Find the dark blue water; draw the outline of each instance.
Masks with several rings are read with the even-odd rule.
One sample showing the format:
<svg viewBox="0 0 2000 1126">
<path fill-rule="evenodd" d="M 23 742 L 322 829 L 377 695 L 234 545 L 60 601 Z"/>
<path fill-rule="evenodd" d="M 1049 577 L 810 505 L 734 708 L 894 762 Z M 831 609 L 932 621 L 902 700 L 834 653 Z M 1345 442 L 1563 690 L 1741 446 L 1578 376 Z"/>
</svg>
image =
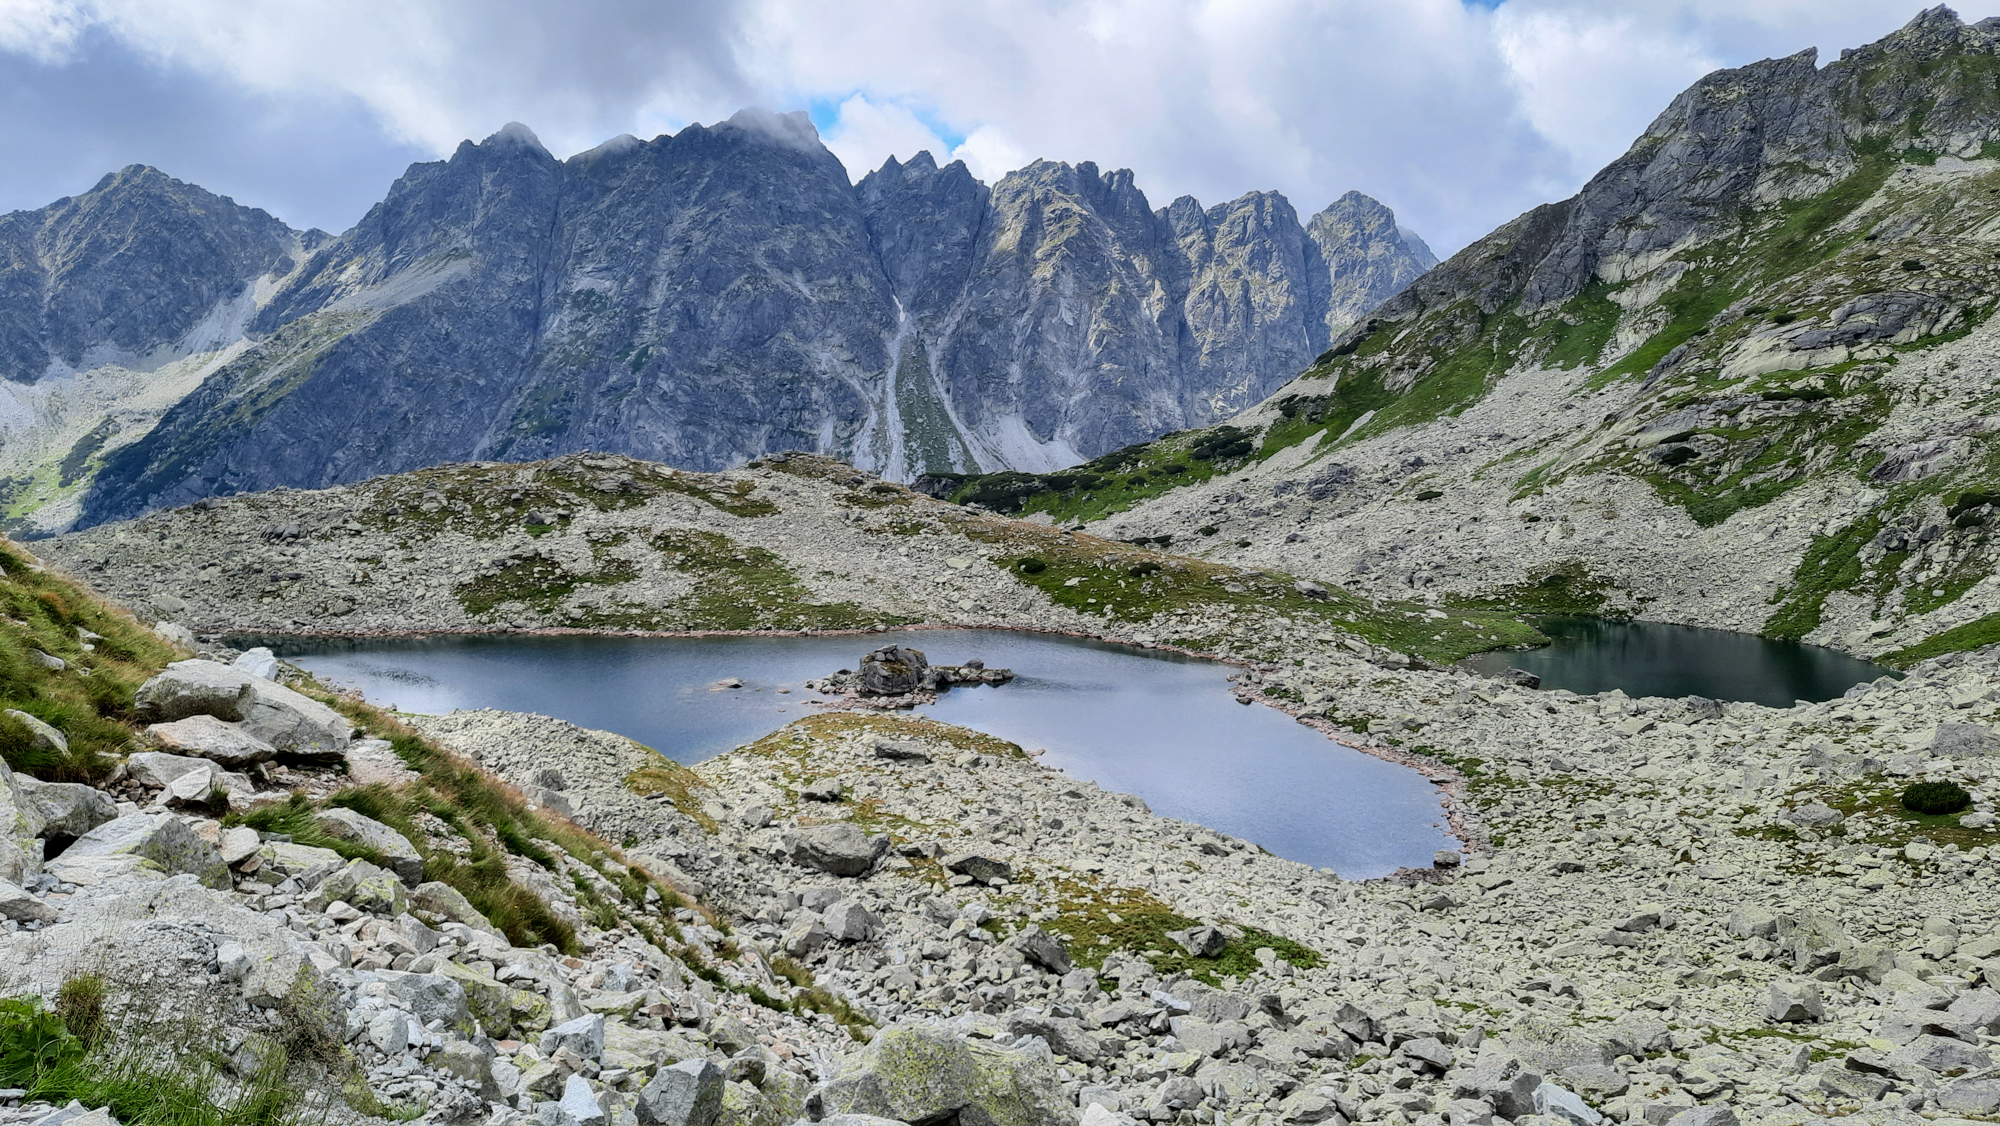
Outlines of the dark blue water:
<svg viewBox="0 0 2000 1126">
<path fill-rule="evenodd" d="M 1542 676 L 1542 687 L 1586 694 L 1619 689 L 1631 696 L 1681 697 L 1690 695 L 1784 707 L 1838 697 L 1853 685 L 1896 673 L 1827 648 L 1726 631 L 1650 622 L 1623 622 L 1587 617 L 1537 618 L 1536 625 L 1554 644 L 1537 650 L 1480 654 L 1465 663 L 1481 671 L 1498 673 L 1511 666 Z"/>
<path fill-rule="evenodd" d="M 988 630 L 939 630 L 865 636 L 688 638 L 479 636 L 421 640 L 279 643 L 279 654 L 333 681 L 360 689 L 371 701 L 423 714 L 486 707 L 545 714 L 628 736 L 682 762 L 700 762 L 812 712 L 803 682 L 855 665 L 866 650 L 894 642 L 924 649 L 933 663 L 956 664 L 975 657 L 1018 674 L 1007 686 L 953 689 L 925 713 L 1047 752 L 1042 761 L 1112 790 L 1138 794 L 1159 814 L 1196 822 L 1261 845 L 1276 854 L 1361 879 L 1430 864 L 1435 850 L 1456 845 L 1445 829 L 1440 793 L 1416 772 L 1342 747 L 1272 708 L 1238 705 L 1229 690 L 1227 666 L 1134 648 L 1047 635 Z M 741 679 L 742 688 L 716 689 L 724 678 Z"/>
</svg>

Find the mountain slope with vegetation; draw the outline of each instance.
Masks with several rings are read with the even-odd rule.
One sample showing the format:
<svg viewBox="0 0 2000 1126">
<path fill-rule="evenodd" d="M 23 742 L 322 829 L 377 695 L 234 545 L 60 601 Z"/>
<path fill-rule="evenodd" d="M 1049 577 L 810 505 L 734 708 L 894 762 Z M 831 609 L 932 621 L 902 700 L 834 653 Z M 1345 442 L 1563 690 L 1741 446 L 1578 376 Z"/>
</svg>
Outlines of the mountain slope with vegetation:
<svg viewBox="0 0 2000 1126">
<path fill-rule="evenodd" d="M 1596 609 L 1808 639 L 1871 654 L 1897 654 L 1941 635 L 1984 637 L 2000 606 L 1991 531 L 1996 486 L 1994 329 L 1988 323 L 2000 287 L 1999 21 L 1968 26 L 1940 7 L 1887 38 L 1818 69 L 1810 52 L 1709 75 L 1679 97 L 1631 148 L 1571 199 L 1537 208 L 1455 255 L 1353 327 L 1294 382 L 1228 424 L 1119 452 L 1125 474 L 951 481 L 955 495 L 1005 508 L 1108 521 L 1109 535 L 1209 535 L 1212 558 L 1277 566 L 1375 591 L 1415 589 L 1448 599 L 1488 599 L 1560 574 L 1589 575 Z M 1236 460 L 1188 460 L 1198 448 L 1237 450 Z"/>
</svg>

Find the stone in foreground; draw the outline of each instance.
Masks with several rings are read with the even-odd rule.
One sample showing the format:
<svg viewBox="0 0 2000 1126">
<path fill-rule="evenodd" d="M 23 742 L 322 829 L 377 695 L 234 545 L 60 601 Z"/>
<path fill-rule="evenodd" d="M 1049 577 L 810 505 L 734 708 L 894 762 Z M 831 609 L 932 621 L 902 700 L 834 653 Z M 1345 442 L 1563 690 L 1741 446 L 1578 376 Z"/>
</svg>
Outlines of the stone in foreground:
<svg viewBox="0 0 2000 1126">
<path fill-rule="evenodd" d="M 205 886 L 223 891 L 233 888 L 233 881 L 219 854 L 175 816 L 139 813 L 126 815 L 92 829 L 73 843 L 56 863 L 63 869 L 105 870 L 131 868 L 168 875 L 192 874 Z"/>
<path fill-rule="evenodd" d="M 1041 1044 L 1010 1051 L 963 1039 L 938 1025 L 907 1021 L 884 1028 L 868 1046 L 851 1057 L 840 1075 L 814 1095 L 820 1115 L 861 1114 L 907 1122 L 979 1122 L 999 1126 L 1071 1126 L 1077 1114 L 1064 1098 L 1051 1052 Z"/>
<path fill-rule="evenodd" d="M 349 741 L 351 726 L 335 710 L 292 690 L 233 667 L 206 660 L 177 661 L 145 683 L 135 695 L 135 708 L 141 717 L 166 723 L 201 714 L 241 724 L 244 732 L 273 746 L 279 753 L 317 757 L 340 755 Z"/>
<path fill-rule="evenodd" d="M 634 1114 L 641 1126 L 715 1126 L 722 1109 L 725 1077 L 721 1069 L 707 1060 L 694 1059 L 685 1061 L 660 1069 L 639 1093 L 633 1107 Z"/>
<path fill-rule="evenodd" d="M 1765 1014 L 1768 1020 L 1778 1023 L 1816 1023 L 1824 1020 L 1824 1006 L 1818 986 L 1811 982 L 1791 982 L 1779 981 L 1771 985 Z"/>
<path fill-rule="evenodd" d="M 422 880 L 424 860 L 407 838 L 389 826 L 349 809 L 335 808 L 318 811 L 314 815 L 316 823 L 328 836 L 374 850 L 383 857 L 383 864 L 407 885 L 414 886 Z"/>
<path fill-rule="evenodd" d="M 166 751 L 203 758 L 227 767 L 236 768 L 276 758 L 278 750 L 270 744 L 249 734 L 241 727 L 210 715 L 194 715 L 179 720 L 151 725 L 148 729 Z"/>
</svg>

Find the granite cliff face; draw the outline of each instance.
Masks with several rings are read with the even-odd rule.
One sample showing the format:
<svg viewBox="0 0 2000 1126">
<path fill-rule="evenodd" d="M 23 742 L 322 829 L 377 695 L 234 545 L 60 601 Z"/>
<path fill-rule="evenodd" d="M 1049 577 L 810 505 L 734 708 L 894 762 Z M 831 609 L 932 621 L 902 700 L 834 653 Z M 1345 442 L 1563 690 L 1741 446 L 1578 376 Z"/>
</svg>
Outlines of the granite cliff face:
<svg viewBox="0 0 2000 1126">
<path fill-rule="evenodd" d="M 176 347 L 202 323 L 208 362 L 178 383 L 134 382 L 156 409 L 87 449 L 41 441 L 9 484 L 9 527 L 34 532 L 103 521 L 221 493 L 338 483 L 460 459 L 527 460 L 583 449 L 613 450 L 709 470 L 783 448 L 835 453 L 897 479 L 929 470 L 1049 469 L 1245 408 L 1297 373 L 1355 309 L 1383 298 L 1429 264 L 1428 252 L 1374 201 L 1350 194 L 1307 234 L 1285 199 L 1267 192 L 1208 209 L 1188 198 L 1156 212 L 1126 173 L 1040 161 L 988 188 L 959 165 L 892 161 L 854 185 L 803 116 L 746 111 L 726 122 L 644 142 L 626 136 L 560 161 L 519 125 L 408 171 L 354 229 L 327 241 L 137 167 L 110 178 L 89 196 L 0 220 L 0 291 L 19 296 L 0 328 L 0 369 L 12 398 L 48 374 Z M 47 410 L 19 410 L 21 430 L 46 429 Z M 1362 208 L 1369 222 L 1330 219 Z"/>
<path fill-rule="evenodd" d="M 84 492 L 104 455 L 144 436 L 166 409 L 244 345 L 245 326 L 280 283 L 327 238 L 322 232 L 296 232 L 269 215 L 136 164 L 109 175 L 88 191 L 35 210 L 0 215 L 0 525 L 16 530 L 54 530 L 76 519 Z"/>
</svg>

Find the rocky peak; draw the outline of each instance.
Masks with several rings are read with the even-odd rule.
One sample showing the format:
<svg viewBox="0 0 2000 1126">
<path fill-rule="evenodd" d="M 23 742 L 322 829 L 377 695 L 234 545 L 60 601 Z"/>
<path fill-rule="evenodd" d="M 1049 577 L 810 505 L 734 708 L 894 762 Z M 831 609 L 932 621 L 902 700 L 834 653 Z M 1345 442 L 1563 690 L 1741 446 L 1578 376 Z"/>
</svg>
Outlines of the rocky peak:
<svg viewBox="0 0 2000 1126">
<path fill-rule="evenodd" d="M 1925 11 L 1905 27 L 1872 45 L 1842 52 L 1841 60 L 1826 67 L 1823 77 L 1841 111 L 1848 137 L 1859 146 L 1885 146 L 1893 153 L 1913 149 L 1968 158 L 1979 156 L 1989 142 L 2000 140 L 2000 93 L 1993 81 L 1994 57 L 2000 50 L 2000 19 L 1966 26 L 1951 9 L 1941 6 Z"/>
<path fill-rule="evenodd" d="M 296 232 L 262 210 L 246 207 L 143 165 L 132 165 L 104 177 L 87 192 L 38 209 L 0 215 L 0 378 L 32 382 L 54 362 L 75 367 L 104 352 L 130 360 L 177 342 L 224 302 L 237 296 L 260 275 L 288 270 L 299 247 Z"/>
<path fill-rule="evenodd" d="M 890 157 L 880 169 L 863 178 L 856 190 L 882 267 L 904 310 L 916 316 L 938 312 L 955 303 L 972 268 L 973 258 L 985 221 L 990 192 L 959 160 L 939 168 L 928 151 L 922 151 L 905 164 Z"/>
<path fill-rule="evenodd" d="M 1304 229 L 1327 272 L 1326 286 L 1315 304 L 1324 311 L 1318 321 L 1316 340 L 1327 341 L 1437 264 L 1428 246 L 1401 229 L 1391 208 L 1357 191 L 1349 191 L 1311 219 Z"/>
</svg>

